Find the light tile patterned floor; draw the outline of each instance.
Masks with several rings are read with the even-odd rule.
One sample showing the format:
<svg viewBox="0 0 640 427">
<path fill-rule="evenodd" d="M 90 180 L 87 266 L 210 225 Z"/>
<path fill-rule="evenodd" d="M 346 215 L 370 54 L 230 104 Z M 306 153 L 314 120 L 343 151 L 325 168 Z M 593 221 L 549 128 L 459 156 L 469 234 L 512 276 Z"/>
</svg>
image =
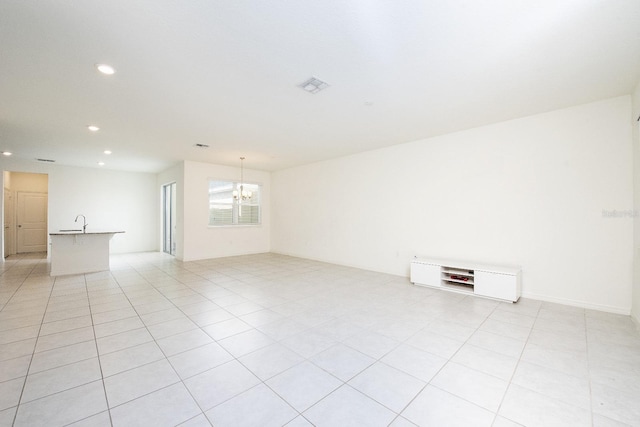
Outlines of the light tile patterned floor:
<svg viewBox="0 0 640 427">
<path fill-rule="evenodd" d="M 0 265 L 0 426 L 165 426 L 416 426 L 640 426 L 640 334 L 629 317 L 523 299 L 515 305 L 414 286 L 404 278 L 273 254 L 266 254 L 182 263 L 163 253 L 113 256 L 111 272 L 50 278 L 49 265 L 43 255 L 13 256 Z"/>
</svg>

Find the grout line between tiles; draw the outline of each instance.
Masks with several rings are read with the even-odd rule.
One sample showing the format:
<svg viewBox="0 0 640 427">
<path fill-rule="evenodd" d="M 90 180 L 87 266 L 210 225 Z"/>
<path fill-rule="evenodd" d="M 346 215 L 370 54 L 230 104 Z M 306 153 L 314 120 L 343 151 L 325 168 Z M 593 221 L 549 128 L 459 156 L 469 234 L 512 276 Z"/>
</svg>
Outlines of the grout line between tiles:
<svg viewBox="0 0 640 427">
<path fill-rule="evenodd" d="M 44 318 L 46 314 L 46 308 L 48 304 L 55 285 L 55 278 L 50 286 L 49 296 L 47 299 L 47 303 L 43 312 L 42 317 L 42 321 L 38 330 L 38 334 L 36 335 L 36 339 L 29 363 L 24 380 L 24 381 L 18 402 L 16 406 L 16 411 L 13 420 L 12 425 L 15 425 L 19 411 L 26 385 L 27 380 L 29 376 L 29 372 L 31 368 L 31 364 L 35 355 L 35 348 L 36 350 L 41 329 L 44 322 Z M 25 282 L 35 267 L 34 268 L 30 270 L 30 272 L 25 279 Z M 22 283 L 24 284 L 24 280 Z"/>
<path fill-rule="evenodd" d="M 535 320 L 531 327 L 527 338 L 518 358 L 518 361 L 508 381 L 507 388 L 506 388 L 499 405 L 495 413 L 494 420 L 493 422 L 495 423 L 495 421 L 499 415 L 501 409 L 508 392 L 511 387 L 513 378 L 517 371 L 523 355 L 534 327 L 535 327 Z M 541 307 L 541 306 L 537 309 L 535 318 L 537 322 L 539 312 Z M 514 422 L 516 421 L 510 420 Z"/>
</svg>

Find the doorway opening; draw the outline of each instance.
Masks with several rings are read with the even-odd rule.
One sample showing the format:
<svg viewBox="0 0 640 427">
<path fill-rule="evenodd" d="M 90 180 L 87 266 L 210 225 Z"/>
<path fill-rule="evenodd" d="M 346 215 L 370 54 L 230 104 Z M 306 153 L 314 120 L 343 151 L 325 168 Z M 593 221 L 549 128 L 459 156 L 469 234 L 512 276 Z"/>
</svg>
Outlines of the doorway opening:
<svg viewBox="0 0 640 427">
<path fill-rule="evenodd" d="M 48 175 L 44 174 L 15 172 L 4 171 L 3 176 L 4 187 L 3 196 L 3 247 L 4 257 L 17 254 L 40 252 L 47 252 L 48 248 Z"/>
<path fill-rule="evenodd" d="M 163 207 L 163 252 L 170 254 L 175 256 L 176 250 L 176 241 L 175 237 L 176 229 L 176 182 L 164 185 L 162 191 Z"/>
</svg>

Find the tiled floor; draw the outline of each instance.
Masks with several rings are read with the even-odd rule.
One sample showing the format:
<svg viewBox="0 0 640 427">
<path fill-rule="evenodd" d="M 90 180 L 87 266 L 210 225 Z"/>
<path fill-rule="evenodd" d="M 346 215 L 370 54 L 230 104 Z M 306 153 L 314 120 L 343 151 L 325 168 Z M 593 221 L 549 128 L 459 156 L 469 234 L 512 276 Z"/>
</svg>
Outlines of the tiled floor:
<svg viewBox="0 0 640 427">
<path fill-rule="evenodd" d="M 268 254 L 183 263 L 163 254 L 149 253 L 113 257 L 111 272 L 50 278 L 47 260 L 40 255 L 11 257 L 0 266 L 0 426 L 110 426 L 174 425 L 197 426 L 487 426 L 609 426 L 640 425 L 640 335 L 629 317 L 524 299 L 514 305 L 413 286 L 403 278 L 290 257 Z"/>
</svg>

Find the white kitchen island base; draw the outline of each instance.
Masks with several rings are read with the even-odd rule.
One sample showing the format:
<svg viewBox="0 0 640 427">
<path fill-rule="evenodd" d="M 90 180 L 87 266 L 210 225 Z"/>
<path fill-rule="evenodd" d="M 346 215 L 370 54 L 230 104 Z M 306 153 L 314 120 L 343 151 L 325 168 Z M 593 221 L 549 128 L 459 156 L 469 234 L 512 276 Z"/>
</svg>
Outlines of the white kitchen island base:
<svg viewBox="0 0 640 427">
<path fill-rule="evenodd" d="M 51 270 L 50 275 L 55 276 L 96 272 L 109 270 L 109 244 L 112 237 L 118 233 L 123 233 L 123 231 L 110 231 L 108 232 L 89 232 L 85 233 L 79 232 L 68 232 L 50 233 L 51 241 Z"/>
</svg>

